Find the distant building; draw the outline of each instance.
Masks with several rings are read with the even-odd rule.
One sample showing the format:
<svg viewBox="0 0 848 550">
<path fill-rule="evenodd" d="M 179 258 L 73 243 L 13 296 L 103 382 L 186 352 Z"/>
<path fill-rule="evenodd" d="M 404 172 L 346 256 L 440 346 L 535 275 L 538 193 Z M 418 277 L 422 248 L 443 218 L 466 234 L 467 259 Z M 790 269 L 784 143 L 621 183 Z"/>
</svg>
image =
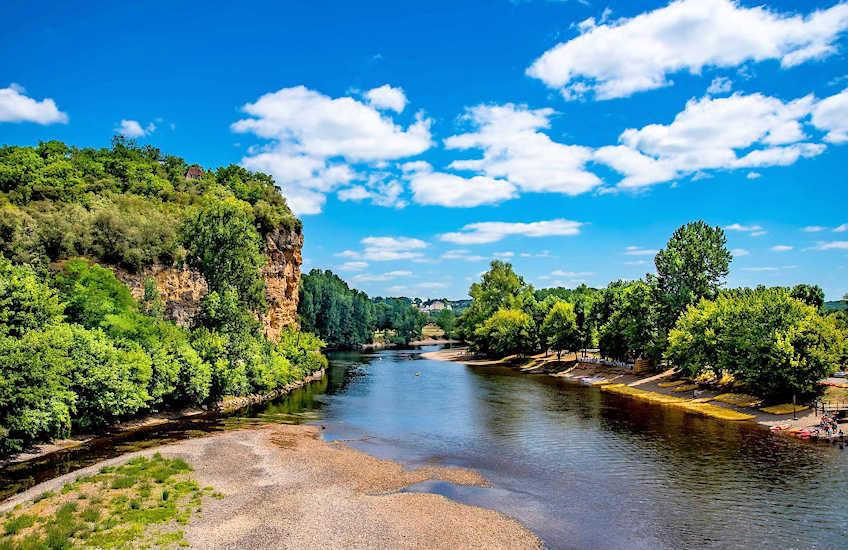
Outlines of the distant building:
<svg viewBox="0 0 848 550">
<path fill-rule="evenodd" d="M 441 300 L 435 300 L 426 302 L 418 308 L 425 313 L 432 314 L 437 313 L 444 310 L 452 310 L 451 305 L 445 301 Z"/>
<path fill-rule="evenodd" d="M 193 180 L 201 178 L 204 174 L 203 170 L 200 166 L 195 164 L 189 167 L 185 175 L 185 179 Z"/>
</svg>

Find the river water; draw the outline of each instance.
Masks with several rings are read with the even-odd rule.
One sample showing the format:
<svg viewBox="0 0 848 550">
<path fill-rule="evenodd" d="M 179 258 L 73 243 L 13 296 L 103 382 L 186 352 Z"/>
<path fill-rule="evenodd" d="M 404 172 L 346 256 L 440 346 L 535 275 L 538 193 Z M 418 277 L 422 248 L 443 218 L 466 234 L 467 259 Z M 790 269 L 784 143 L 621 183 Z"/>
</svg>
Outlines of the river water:
<svg viewBox="0 0 848 550">
<path fill-rule="evenodd" d="M 366 452 L 412 466 L 430 464 L 473 467 L 493 483 L 491 488 L 471 488 L 430 481 L 407 490 L 439 493 L 462 502 L 496 509 L 517 519 L 538 534 L 549 548 L 848 548 L 848 449 L 787 439 L 750 424 L 721 422 L 616 396 L 542 375 L 519 374 L 506 368 L 478 367 L 421 359 L 419 350 L 388 350 L 370 354 L 333 354 L 327 377 L 281 400 L 226 418 L 205 418 L 100 442 L 41 461 L 0 471 L 0 482 L 8 493 L 44 479 L 129 450 L 219 430 L 269 421 L 321 423 L 326 439 L 341 439 Z"/>
</svg>

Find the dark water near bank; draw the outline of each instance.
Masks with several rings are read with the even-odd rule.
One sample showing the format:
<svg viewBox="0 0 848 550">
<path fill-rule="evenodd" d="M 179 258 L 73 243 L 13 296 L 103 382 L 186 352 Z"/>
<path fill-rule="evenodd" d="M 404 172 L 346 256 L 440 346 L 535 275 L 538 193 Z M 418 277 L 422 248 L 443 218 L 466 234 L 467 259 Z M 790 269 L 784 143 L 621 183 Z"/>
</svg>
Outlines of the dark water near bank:
<svg viewBox="0 0 848 550">
<path fill-rule="evenodd" d="M 464 488 L 442 483 L 427 483 L 408 489 L 437 492 L 466 503 L 497 509 L 522 521 L 554 548 L 848 548 L 848 450 L 778 437 L 755 426 L 720 422 L 646 404 L 542 376 L 519 375 L 507 369 L 474 367 L 421 359 L 418 351 L 387 350 L 372 354 L 334 354 L 328 376 L 280 401 L 226 418 L 206 418 L 123 436 L 123 441 L 109 440 L 42 461 L 0 471 L 0 488 L 21 487 L 124 451 L 242 425 L 268 422 L 320 422 L 328 439 L 343 439 L 368 453 L 413 464 L 459 465 L 477 469 L 492 482 L 493 488 Z"/>
</svg>

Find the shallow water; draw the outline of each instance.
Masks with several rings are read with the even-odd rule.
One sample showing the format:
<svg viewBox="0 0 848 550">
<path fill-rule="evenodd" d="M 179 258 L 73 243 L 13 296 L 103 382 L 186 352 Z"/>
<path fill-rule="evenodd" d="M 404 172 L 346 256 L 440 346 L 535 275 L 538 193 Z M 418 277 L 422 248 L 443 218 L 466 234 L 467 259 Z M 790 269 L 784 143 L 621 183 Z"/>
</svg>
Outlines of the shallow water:
<svg viewBox="0 0 848 550">
<path fill-rule="evenodd" d="M 463 502 L 498 509 L 518 519 L 542 537 L 550 548 L 848 548 L 848 450 L 783 438 L 753 425 L 720 422 L 628 399 L 543 376 L 518 374 L 508 369 L 469 366 L 421 359 L 419 350 L 387 350 L 371 354 L 333 354 L 328 376 L 281 400 L 224 418 L 202 418 L 110 439 L 34 463 L 0 471 L 0 485 L 7 493 L 128 450 L 238 426 L 270 422 L 317 422 L 324 426 L 326 439 L 342 439 L 370 454 L 410 464 L 442 464 L 476 468 L 494 484 L 491 488 L 459 487 L 440 482 L 423 483 L 407 490 L 439 493 Z"/>
</svg>

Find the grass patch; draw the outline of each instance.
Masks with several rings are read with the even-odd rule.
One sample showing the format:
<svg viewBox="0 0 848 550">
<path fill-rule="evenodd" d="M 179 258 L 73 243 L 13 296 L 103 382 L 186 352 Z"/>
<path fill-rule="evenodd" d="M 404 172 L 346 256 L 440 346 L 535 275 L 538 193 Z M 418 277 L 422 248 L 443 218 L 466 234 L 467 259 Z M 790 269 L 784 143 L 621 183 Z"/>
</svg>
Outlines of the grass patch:
<svg viewBox="0 0 848 550">
<path fill-rule="evenodd" d="M 790 403 L 782 404 L 765 407 L 761 408 L 760 410 L 767 413 L 777 415 L 781 415 L 792 414 L 794 410 L 794 412 L 801 412 L 810 408 L 808 406 L 800 405 L 794 405 Z"/>
<path fill-rule="evenodd" d="M 4 533 L 0 540 L 0 550 L 95 548 L 109 549 L 128 548 L 177 548 L 186 546 L 181 526 L 187 523 L 194 512 L 200 510 L 203 497 L 214 493 L 211 488 L 202 489 L 191 477 L 191 468 L 182 460 L 165 458 L 158 454 L 152 456 L 135 458 L 120 466 L 103 468 L 99 473 L 65 485 L 58 493 L 45 493 L 28 506 L 18 507 L 3 518 Z"/>
<path fill-rule="evenodd" d="M 742 393 L 724 393 L 715 397 L 713 400 L 741 407 L 759 407 L 762 403 L 762 399 L 756 396 Z"/>
</svg>

